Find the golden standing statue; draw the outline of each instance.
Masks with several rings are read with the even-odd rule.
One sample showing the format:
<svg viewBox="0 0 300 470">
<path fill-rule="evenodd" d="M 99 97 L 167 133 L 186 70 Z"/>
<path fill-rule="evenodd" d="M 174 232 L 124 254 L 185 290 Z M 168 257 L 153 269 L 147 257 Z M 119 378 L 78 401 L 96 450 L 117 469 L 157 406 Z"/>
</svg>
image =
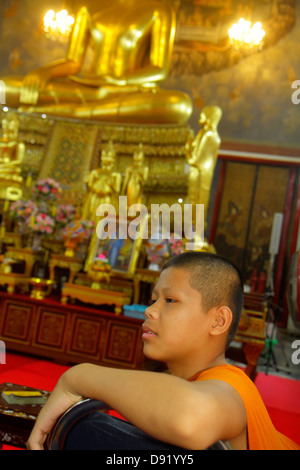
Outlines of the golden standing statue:
<svg viewBox="0 0 300 470">
<path fill-rule="evenodd" d="M 121 184 L 121 174 L 113 171 L 115 160 L 115 150 L 112 142 L 110 141 L 107 148 L 103 149 L 101 156 L 101 167 L 91 171 L 87 176 L 85 180 L 87 187 L 87 194 L 83 206 L 81 218 L 84 220 L 95 220 L 97 207 L 102 204 L 113 204 L 116 208 L 117 198 L 120 192 Z"/>
<path fill-rule="evenodd" d="M 166 78 L 170 62 L 174 40 L 176 23 L 175 12 L 169 0 L 149 0 L 138 2 L 134 0 L 99 0 L 97 7 L 99 11 L 95 14 L 91 14 L 88 7 L 82 7 L 77 15 L 71 36 L 66 58 L 59 60 L 30 72 L 24 77 L 14 77 L 2 78 L 6 85 L 6 98 L 7 106 L 23 109 L 28 112 L 35 112 L 76 118 L 121 122 L 156 123 L 185 123 L 192 113 L 192 104 L 188 95 L 179 91 L 163 90 L 158 87 L 159 83 Z"/>
<path fill-rule="evenodd" d="M 0 142 L 0 199 L 16 200 L 22 197 L 22 189 L 23 179 L 21 175 L 21 167 L 25 152 L 25 147 L 24 143 L 18 141 L 18 135 L 19 123 L 16 117 L 7 115 L 2 120 L 2 136 Z"/>
<path fill-rule="evenodd" d="M 127 203 L 128 207 L 134 204 L 141 204 L 142 200 L 143 190 L 144 184 L 148 177 L 149 168 L 144 166 L 144 157 L 143 146 L 140 142 L 138 149 L 133 156 L 134 163 L 126 169 L 124 180 L 122 187 L 121 193 L 122 195 L 127 194 Z"/>
<path fill-rule="evenodd" d="M 207 212 L 211 187 L 218 152 L 221 142 L 217 127 L 222 116 L 222 111 L 220 107 L 216 106 L 207 106 L 202 111 L 200 115 L 199 123 L 202 128 L 198 133 L 194 140 L 190 141 L 186 144 L 187 157 L 187 161 L 190 166 L 188 180 L 188 198 L 189 202 L 193 207 L 197 204 L 204 204 L 204 221 L 207 222 Z"/>
</svg>

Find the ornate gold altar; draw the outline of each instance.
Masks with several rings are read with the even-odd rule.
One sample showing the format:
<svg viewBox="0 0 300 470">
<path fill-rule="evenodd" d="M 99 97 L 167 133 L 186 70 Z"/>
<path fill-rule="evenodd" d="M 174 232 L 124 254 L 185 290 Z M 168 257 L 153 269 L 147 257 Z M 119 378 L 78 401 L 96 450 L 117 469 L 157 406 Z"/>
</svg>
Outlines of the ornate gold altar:
<svg viewBox="0 0 300 470">
<path fill-rule="evenodd" d="M 148 168 L 142 191 L 143 201 L 148 207 L 153 203 L 161 203 L 162 200 L 170 204 L 177 202 L 179 196 L 184 198 L 187 192 L 187 181 L 185 169 L 185 144 L 194 134 L 188 126 L 164 126 L 101 124 L 97 126 L 89 122 L 83 123 L 77 120 L 63 121 L 54 118 L 46 119 L 40 116 L 10 111 L 10 116 L 16 116 L 19 121 L 19 140 L 24 141 L 25 150 L 22 165 L 22 173 L 24 181 L 24 196 L 30 199 L 30 191 L 34 182 L 47 177 L 57 180 L 63 189 L 60 203 L 67 205 L 73 204 L 76 194 L 76 207 L 82 207 L 86 190 L 85 179 L 98 168 L 102 157 L 112 141 L 116 156 L 112 170 L 123 178 L 128 167 L 134 162 L 133 155 L 142 149 L 144 160 L 143 168 Z M 6 219 L 6 229 L 2 236 L 2 243 L 5 249 L 5 256 L 18 260 L 22 258 L 26 265 L 23 275 L 29 280 L 35 262 L 43 259 L 44 253 L 48 250 L 48 263 L 50 279 L 54 280 L 55 272 L 65 268 L 69 270 L 68 284 L 73 284 L 77 273 L 83 268 L 86 252 L 86 242 L 80 243 L 74 256 L 65 256 L 64 242 L 61 236 L 59 241 L 54 233 L 44 239 L 40 251 L 33 251 L 33 258 L 29 261 L 26 246 L 28 234 L 21 233 L 22 226 L 14 220 Z M 5 201 L 2 197 L 2 212 L 4 212 Z M 7 115 L 2 110 L 0 119 Z"/>
<path fill-rule="evenodd" d="M 85 192 L 84 179 L 88 173 L 99 166 L 102 151 L 106 149 L 108 143 L 112 140 L 117 155 L 115 166 L 116 171 L 124 175 L 126 170 L 133 162 L 133 154 L 138 151 L 140 144 L 143 145 L 145 167 L 150 168 L 144 187 L 145 205 L 163 200 L 170 204 L 178 200 L 178 197 L 187 195 L 187 188 L 186 151 L 185 146 L 187 141 L 193 137 L 194 131 L 187 125 L 154 125 L 106 123 L 83 122 L 79 120 L 63 120 L 52 117 L 44 118 L 36 114 L 32 115 L 11 111 L 10 114 L 17 115 L 19 122 L 19 140 L 25 144 L 25 152 L 22 167 L 23 174 L 32 181 L 41 178 L 50 177 L 59 182 L 64 188 L 63 199 L 65 203 L 74 202 L 74 196 L 82 198 Z M 0 109 L 0 121 L 6 114 Z"/>
<path fill-rule="evenodd" d="M 38 260 L 43 266 L 43 277 L 47 274 L 49 279 L 55 283 L 56 272 L 62 269 L 68 270 L 67 282 L 62 289 L 62 301 L 67 302 L 69 298 L 97 304 L 111 303 L 112 297 L 105 292 L 102 297 L 96 288 L 99 276 L 108 281 L 113 277 L 133 279 L 136 267 L 147 268 L 147 256 L 148 240 L 134 241 L 130 239 L 119 244 L 117 264 L 109 275 L 98 267 L 95 275 L 96 261 L 102 263 L 105 241 L 99 239 L 98 222 L 104 214 L 97 214 L 97 207 L 111 204 L 117 215 L 120 196 L 127 200 L 127 208 L 133 205 L 141 205 L 150 212 L 153 204 L 182 205 L 190 202 L 193 207 L 203 202 L 207 203 L 220 140 L 216 129 L 222 112 L 217 106 L 203 109 L 199 122 L 202 127 L 196 137 L 189 125 L 161 124 L 130 124 L 104 123 L 56 118 L 14 111 L 0 112 L 0 118 L 9 118 L 18 122 L 19 130 L 18 141 L 22 140 L 25 149 L 22 161 L 23 189 L 24 197 L 15 203 L 9 219 L 7 201 L 3 200 L 2 235 L 5 257 L 11 256 L 13 260 L 26 260 L 22 275 L 28 280 L 33 276 L 33 266 Z M 169 244 L 159 262 L 171 254 L 173 245 L 184 249 L 184 242 L 173 239 L 162 243 Z M 120 293 L 120 300 L 116 303 L 116 312 L 120 314 L 122 305 L 129 303 L 133 297 Z M 81 272 L 86 272 L 86 283 L 75 288 L 77 275 Z M 33 248 L 31 261 L 25 255 L 37 239 L 39 246 Z M 113 250 L 115 245 L 111 239 L 109 250 Z M 156 257 L 158 245 L 151 251 Z M 89 235 L 85 235 L 89 224 Z M 183 239 L 183 232 L 178 235 Z"/>
</svg>

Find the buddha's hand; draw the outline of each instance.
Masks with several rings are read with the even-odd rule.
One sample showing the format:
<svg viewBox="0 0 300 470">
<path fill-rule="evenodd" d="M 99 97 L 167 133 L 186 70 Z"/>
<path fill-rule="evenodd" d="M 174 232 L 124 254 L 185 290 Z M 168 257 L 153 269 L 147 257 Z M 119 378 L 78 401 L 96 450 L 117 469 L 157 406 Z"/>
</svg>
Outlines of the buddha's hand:
<svg viewBox="0 0 300 470">
<path fill-rule="evenodd" d="M 38 69 L 31 72 L 24 77 L 20 92 L 20 103 L 32 105 L 36 105 L 38 101 L 40 92 L 42 90 L 46 87 L 49 77 L 47 71 L 42 69 Z"/>
</svg>

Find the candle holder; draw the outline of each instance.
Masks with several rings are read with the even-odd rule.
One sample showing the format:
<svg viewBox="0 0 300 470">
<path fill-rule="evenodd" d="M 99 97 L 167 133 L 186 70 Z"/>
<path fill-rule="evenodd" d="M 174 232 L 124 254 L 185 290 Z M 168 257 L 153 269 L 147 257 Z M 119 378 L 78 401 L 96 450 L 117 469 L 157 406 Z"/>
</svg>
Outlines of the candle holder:
<svg viewBox="0 0 300 470">
<path fill-rule="evenodd" d="M 88 278 L 92 279 L 92 283 L 91 288 L 94 289 L 100 289 L 101 287 L 101 282 L 109 283 L 112 274 L 110 265 L 106 263 L 103 263 L 95 262 L 91 268 L 88 272 Z"/>
<path fill-rule="evenodd" d="M 30 278 L 29 284 L 32 286 L 32 290 L 30 296 L 31 298 L 39 300 L 42 300 L 51 293 L 52 288 L 54 281 L 49 279 L 34 278 Z"/>
</svg>

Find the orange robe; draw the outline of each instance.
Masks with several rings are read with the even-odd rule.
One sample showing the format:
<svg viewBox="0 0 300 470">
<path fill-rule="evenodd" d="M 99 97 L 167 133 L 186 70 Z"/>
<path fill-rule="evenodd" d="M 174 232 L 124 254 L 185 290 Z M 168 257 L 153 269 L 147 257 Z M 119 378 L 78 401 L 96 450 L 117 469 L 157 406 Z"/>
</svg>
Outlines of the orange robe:
<svg viewBox="0 0 300 470">
<path fill-rule="evenodd" d="M 238 392 L 242 399 L 246 410 L 247 419 L 248 450 L 300 450 L 300 447 L 290 439 L 276 430 L 272 422 L 257 388 L 247 375 L 240 369 L 230 365 L 226 364 L 208 369 L 196 374 L 188 380 L 193 381 L 218 380 L 224 381 L 230 385 Z"/>
</svg>

